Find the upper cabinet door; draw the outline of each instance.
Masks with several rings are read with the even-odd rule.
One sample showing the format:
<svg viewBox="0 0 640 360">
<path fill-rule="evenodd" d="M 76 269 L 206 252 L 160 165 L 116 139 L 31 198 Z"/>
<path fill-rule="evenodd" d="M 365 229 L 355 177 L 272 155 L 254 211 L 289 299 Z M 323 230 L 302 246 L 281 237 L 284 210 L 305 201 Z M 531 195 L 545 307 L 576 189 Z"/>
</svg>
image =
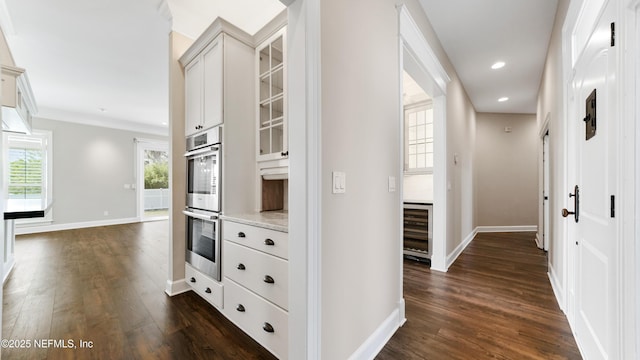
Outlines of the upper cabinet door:
<svg viewBox="0 0 640 360">
<path fill-rule="evenodd" d="M 203 108 L 204 110 L 202 123 L 203 130 L 223 123 L 223 70 L 223 37 L 220 36 L 215 40 L 203 51 L 202 60 L 204 73 L 203 78 Z"/>
<path fill-rule="evenodd" d="M 188 136 L 198 132 L 218 125 L 223 122 L 223 36 L 221 35 L 215 39 L 198 55 L 185 67 L 185 108 L 185 135 Z"/>
<path fill-rule="evenodd" d="M 198 60 L 201 58 L 197 58 L 190 62 L 185 69 L 185 135 L 188 136 L 200 130 L 202 115 L 202 62 Z"/>
<path fill-rule="evenodd" d="M 286 49 L 285 28 L 283 28 L 262 44 L 256 50 L 256 62 L 258 78 L 257 90 L 258 98 L 258 109 L 257 113 L 258 123 L 258 149 L 257 160 L 262 161 L 284 159 L 288 157 L 287 136 L 286 101 L 286 66 L 285 62 L 286 56 Z"/>
</svg>

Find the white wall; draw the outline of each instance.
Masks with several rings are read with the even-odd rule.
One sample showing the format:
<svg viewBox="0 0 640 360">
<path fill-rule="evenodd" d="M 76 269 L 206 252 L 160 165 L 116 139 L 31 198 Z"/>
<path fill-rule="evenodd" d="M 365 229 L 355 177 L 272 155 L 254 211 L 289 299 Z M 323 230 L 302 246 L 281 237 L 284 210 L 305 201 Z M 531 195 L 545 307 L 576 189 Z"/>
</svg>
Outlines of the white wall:
<svg viewBox="0 0 640 360">
<path fill-rule="evenodd" d="M 403 201 L 408 202 L 422 202 L 433 203 L 433 174 L 413 174 L 411 175 L 404 175 L 403 182 Z"/>
<path fill-rule="evenodd" d="M 538 221 L 538 153 L 538 132 L 535 115 L 521 114 L 507 114 L 477 113 L 475 160 L 476 214 L 477 226 L 529 226 L 536 225 Z M 506 126 L 510 128 L 510 132 L 505 131 Z"/>
<path fill-rule="evenodd" d="M 400 201 L 398 192 L 389 193 L 387 189 L 388 176 L 393 175 L 399 179 L 400 160 L 399 101 L 397 14 L 393 1 L 348 1 L 330 0 L 321 2 L 322 126 L 322 175 L 326 185 L 322 192 L 322 300 L 322 359 L 347 359 L 397 307 L 400 275 L 399 255 L 400 239 L 399 207 Z M 331 194 L 331 171 L 342 171 L 346 173 L 346 194 Z"/>
<path fill-rule="evenodd" d="M 566 189 L 564 183 L 566 174 L 564 160 L 566 155 L 564 150 L 566 137 L 563 124 L 564 114 L 563 110 L 562 37 L 562 28 L 570 0 L 559 0 L 558 8 L 549 47 L 542 80 L 538 96 L 537 121 L 539 132 L 542 132 L 545 119 L 549 116 L 550 178 L 550 224 L 549 261 L 549 272 L 550 278 L 560 302 L 560 306 L 564 307 L 564 300 L 566 287 L 565 254 L 566 249 L 562 243 L 564 236 L 564 221 L 560 214 L 560 210 L 565 207 L 566 196 L 570 189 Z M 540 209 L 538 219 L 538 237 L 542 240 L 542 213 Z M 542 160 L 540 156 L 538 164 L 539 173 L 542 173 Z M 538 154 L 542 155 L 542 139 L 539 143 Z M 542 194 L 542 181 L 539 181 L 538 192 Z"/>
<path fill-rule="evenodd" d="M 160 136 L 54 120 L 34 118 L 32 128 L 52 131 L 53 141 L 53 226 L 57 225 L 136 218 L 137 214 L 135 190 L 124 189 L 124 184 L 135 184 L 137 175 L 135 166 L 136 158 L 134 138 L 138 137 L 158 139 L 167 139 Z M 108 215 L 103 214 L 108 210 Z"/>
</svg>

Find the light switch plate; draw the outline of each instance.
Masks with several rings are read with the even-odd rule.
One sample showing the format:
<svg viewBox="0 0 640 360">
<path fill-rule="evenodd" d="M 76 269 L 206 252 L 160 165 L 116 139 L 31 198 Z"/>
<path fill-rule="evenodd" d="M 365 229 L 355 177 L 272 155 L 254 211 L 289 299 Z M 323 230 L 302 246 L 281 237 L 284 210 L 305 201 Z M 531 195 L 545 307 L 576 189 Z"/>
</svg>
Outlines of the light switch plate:
<svg viewBox="0 0 640 360">
<path fill-rule="evenodd" d="M 389 176 L 388 181 L 388 191 L 391 192 L 395 192 L 396 190 L 396 178 L 393 176 Z"/>
<path fill-rule="evenodd" d="M 336 194 L 341 193 L 345 193 L 346 191 L 346 173 L 342 172 L 334 171 L 332 174 L 333 181 L 332 182 L 332 193 Z"/>
</svg>

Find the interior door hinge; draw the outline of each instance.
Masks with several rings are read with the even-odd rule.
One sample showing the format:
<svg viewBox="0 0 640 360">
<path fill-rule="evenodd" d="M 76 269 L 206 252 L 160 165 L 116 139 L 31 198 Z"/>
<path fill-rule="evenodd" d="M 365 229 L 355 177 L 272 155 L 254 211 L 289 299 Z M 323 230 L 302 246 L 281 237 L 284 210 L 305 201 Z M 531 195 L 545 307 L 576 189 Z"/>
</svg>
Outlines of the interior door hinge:
<svg viewBox="0 0 640 360">
<path fill-rule="evenodd" d="M 612 22 L 611 25 L 611 47 L 614 47 L 615 45 L 615 34 L 616 36 L 615 29 L 615 22 Z"/>
<path fill-rule="evenodd" d="M 615 195 L 611 195 L 611 201 L 610 216 L 611 218 L 615 218 Z"/>
</svg>

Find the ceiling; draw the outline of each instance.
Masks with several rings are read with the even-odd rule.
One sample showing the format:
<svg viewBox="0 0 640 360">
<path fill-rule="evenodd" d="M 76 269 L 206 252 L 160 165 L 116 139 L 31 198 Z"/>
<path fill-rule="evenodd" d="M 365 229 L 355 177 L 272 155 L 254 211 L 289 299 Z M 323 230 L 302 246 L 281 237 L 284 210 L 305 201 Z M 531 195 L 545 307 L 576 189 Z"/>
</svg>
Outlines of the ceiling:
<svg viewBox="0 0 640 360">
<path fill-rule="evenodd" d="M 477 112 L 520 113 L 535 113 L 537 108 L 537 96 L 557 7 L 557 0 L 419 0 L 474 106 Z M 492 71 L 491 66 L 499 60 L 506 63 L 502 69 Z M 500 97 L 509 97 L 508 101 L 498 102 Z"/>
<path fill-rule="evenodd" d="M 162 134 L 168 134 L 168 35 L 172 28 L 192 38 L 197 38 L 217 16 L 221 16 L 252 35 L 285 8 L 278 0 L 95 0 L 0 0 L 0 22 L 17 66 L 26 68 L 38 107 L 38 117 L 54 119 Z"/>
<path fill-rule="evenodd" d="M 17 65 L 26 69 L 39 107 L 39 117 L 166 134 L 168 117 L 168 33 L 172 29 L 195 39 L 219 15 L 252 35 L 285 8 L 278 0 L 55 0 L 0 0 L 0 24 L 5 33 Z M 556 8 L 557 0 L 446 0 L 419 0 L 428 16 L 477 111 L 484 112 L 535 113 L 536 99 Z M 491 70 L 490 65 L 499 60 L 506 61 L 506 66 L 500 70 Z M 508 95 L 509 101 L 498 103 L 497 98 Z"/>
</svg>

